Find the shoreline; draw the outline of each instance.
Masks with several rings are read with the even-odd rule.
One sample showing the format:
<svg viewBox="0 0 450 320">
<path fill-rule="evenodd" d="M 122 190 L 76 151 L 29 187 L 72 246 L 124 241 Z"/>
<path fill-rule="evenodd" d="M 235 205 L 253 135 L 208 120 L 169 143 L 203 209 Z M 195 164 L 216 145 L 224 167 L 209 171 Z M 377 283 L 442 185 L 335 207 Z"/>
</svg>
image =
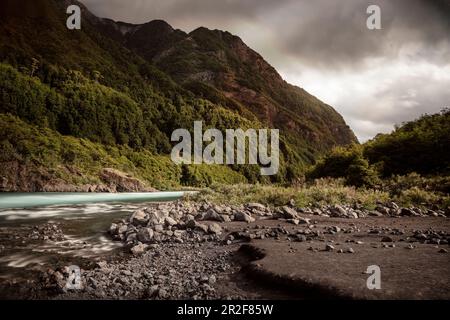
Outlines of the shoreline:
<svg viewBox="0 0 450 320">
<path fill-rule="evenodd" d="M 450 271 L 447 261 L 450 238 L 450 224 L 447 217 L 429 215 L 427 211 L 420 214 L 409 208 L 386 208 L 384 213 L 342 206 L 331 206 L 321 209 L 297 208 L 294 203 L 274 209 L 254 202 L 240 206 L 215 205 L 204 202 L 177 201 L 150 205 L 112 223 L 108 233 L 122 247 L 100 258 L 85 259 L 81 266 L 84 290 L 66 290 L 68 260 L 60 262 L 60 266 L 33 275 L 24 288 L 21 282 L 2 283 L 1 298 L 19 286 L 24 293 L 16 298 L 39 299 L 266 299 L 346 298 L 381 299 L 417 298 L 413 293 L 424 294 L 423 298 L 450 298 L 450 281 L 440 280 L 443 273 Z M 374 292 L 364 288 L 363 263 L 378 260 L 384 269 L 391 270 L 393 264 L 404 266 L 383 279 L 390 290 Z M 333 261 L 339 265 L 337 279 L 329 275 Z M 63 231 L 56 231 L 50 225 L 50 232 L 63 236 Z M 423 265 L 423 257 L 427 257 L 428 268 Z M 425 278 L 429 280 L 429 285 L 419 282 Z M 434 291 L 426 290 L 432 283 Z M 407 293 L 401 288 L 408 284 Z"/>
</svg>

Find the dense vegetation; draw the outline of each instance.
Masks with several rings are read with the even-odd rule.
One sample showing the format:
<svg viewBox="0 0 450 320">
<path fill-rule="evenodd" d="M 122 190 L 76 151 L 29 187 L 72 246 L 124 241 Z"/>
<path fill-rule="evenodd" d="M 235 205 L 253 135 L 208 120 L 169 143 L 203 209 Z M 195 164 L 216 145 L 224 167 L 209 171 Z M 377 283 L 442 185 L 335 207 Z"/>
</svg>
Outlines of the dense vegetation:
<svg viewBox="0 0 450 320">
<path fill-rule="evenodd" d="M 405 123 L 397 127 L 391 134 L 380 134 L 373 139 L 362 145 L 355 145 L 345 148 L 337 148 L 321 159 L 308 173 L 308 177 L 313 179 L 322 177 L 345 178 L 348 185 L 375 187 L 381 183 L 380 178 L 388 178 L 394 175 L 404 175 L 414 173 L 425 175 L 439 175 L 448 176 L 450 172 L 450 150 L 449 146 L 450 132 L 450 110 L 446 109 L 439 113 L 431 115 L 424 115 L 417 120 Z"/>
<path fill-rule="evenodd" d="M 345 145 L 357 140 L 340 115 L 332 108 L 301 89 L 285 82 L 273 67 L 268 64 L 261 56 L 250 48 L 238 37 L 227 32 L 200 27 L 188 34 L 174 29 L 164 21 L 152 21 L 123 36 L 126 45 L 169 74 L 177 83 L 194 93 L 233 110 L 250 119 L 259 119 L 263 124 L 276 128 L 280 128 L 282 137 L 286 144 L 286 157 L 289 163 L 312 163 L 318 155 L 336 145 Z M 159 39 L 149 47 L 148 42 L 141 40 L 155 38 Z M 291 174 L 298 175 L 301 171 L 291 165 Z"/>
<path fill-rule="evenodd" d="M 205 128 L 213 127 L 223 130 L 227 128 L 263 128 L 269 125 L 258 118 L 258 114 L 239 102 L 228 98 L 214 86 L 198 83 L 183 87 L 149 61 L 125 47 L 117 35 L 109 37 L 102 20 L 95 17 L 83 7 L 82 31 L 69 31 L 65 25 L 65 8 L 61 0 L 19 0 L 0 2 L 0 114 L 11 115 L 23 121 L 26 126 L 52 130 L 52 134 L 67 136 L 98 144 L 99 148 L 116 148 L 120 150 L 130 150 L 136 154 L 168 156 L 171 149 L 170 135 L 177 128 L 192 129 L 194 120 L 203 120 Z M 285 134 L 282 129 L 280 167 L 279 174 L 272 178 L 272 182 L 288 182 L 301 173 L 308 164 L 312 163 L 317 155 L 338 142 L 317 141 L 309 143 L 306 135 L 293 136 Z M 269 181 L 258 174 L 258 166 L 231 166 L 227 168 L 202 166 L 177 168 L 183 173 L 180 183 L 202 186 L 215 181 L 224 181 L 224 171 L 231 181 L 238 176 L 240 181 L 263 182 Z M 210 49 L 222 47 L 225 43 L 205 29 L 205 35 L 198 34 L 202 40 L 210 42 L 204 44 Z M 170 65 L 176 69 L 190 68 L 191 62 L 197 59 L 195 52 L 185 52 L 184 60 Z M 152 37 L 144 37 L 148 48 L 157 48 L 156 42 L 170 44 L 156 34 Z M 215 71 L 221 68 L 204 53 L 202 63 Z M 315 116 L 318 125 L 325 114 L 334 111 L 330 108 Z M 311 122 L 311 126 L 318 134 L 320 130 Z M 157 22 L 148 26 L 152 29 L 159 26 Z M 14 139 L 10 139 L 9 143 L 16 148 Z M 337 114 L 336 122 L 344 122 Z M 65 159 L 61 158 L 61 165 L 66 165 Z M 186 36 L 178 32 L 180 39 Z M 243 73 L 240 81 L 245 81 Z M 252 73 L 245 72 L 250 77 Z M 260 77 L 258 81 L 265 81 Z"/>
<path fill-rule="evenodd" d="M 325 176 L 343 180 L 329 188 L 325 185 L 312 185 L 298 194 L 297 201 L 349 201 L 352 195 L 364 203 L 373 203 L 375 198 L 384 199 L 387 195 L 415 203 L 435 201 L 446 202 L 438 194 L 448 194 L 449 153 L 450 111 L 444 110 L 441 114 L 424 116 L 418 120 L 401 125 L 392 134 L 380 135 L 363 145 L 344 146 L 357 141 L 341 117 L 333 109 L 299 88 L 287 84 L 263 58 L 230 33 L 200 28 L 188 34 L 171 28 L 166 22 L 156 21 L 144 25 L 125 39 L 113 21 L 99 19 L 85 11 L 82 32 L 70 32 L 65 26 L 65 11 L 60 0 L 0 1 L 0 179 L 13 162 L 74 184 L 97 183 L 102 168 L 112 167 L 138 178 L 154 187 L 164 189 L 185 186 L 207 187 L 217 183 L 273 183 L 286 184 L 300 180 L 308 166 L 316 162 L 317 157 L 338 146 L 321 159 L 307 173 L 310 183 Z M 169 160 L 171 132 L 178 128 L 192 129 L 195 120 L 202 120 L 206 129 L 281 127 L 280 155 L 280 173 L 270 180 L 260 176 L 258 166 L 175 165 Z M 282 201 L 298 189 L 255 186 L 257 192 L 247 186 L 237 193 L 241 199 L 246 199 L 243 192 L 265 201 Z M 437 174 L 444 176 L 444 180 L 427 177 Z"/>
<path fill-rule="evenodd" d="M 99 172 L 104 168 L 114 168 L 128 173 L 144 182 L 149 186 L 161 189 L 176 188 L 193 183 L 202 186 L 214 182 L 229 184 L 247 182 L 245 177 L 225 166 L 215 166 L 201 165 L 185 170 L 174 164 L 168 156 L 154 154 L 146 150 L 136 151 L 129 147 L 124 145 L 109 146 L 93 142 L 87 139 L 65 136 L 47 128 L 30 125 L 14 116 L 6 114 L 0 114 L 0 161 L 3 165 L 2 170 L 7 163 L 16 162 L 30 169 L 36 168 L 55 179 L 59 179 L 75 185 L 100 183 Z"/>
</svg>

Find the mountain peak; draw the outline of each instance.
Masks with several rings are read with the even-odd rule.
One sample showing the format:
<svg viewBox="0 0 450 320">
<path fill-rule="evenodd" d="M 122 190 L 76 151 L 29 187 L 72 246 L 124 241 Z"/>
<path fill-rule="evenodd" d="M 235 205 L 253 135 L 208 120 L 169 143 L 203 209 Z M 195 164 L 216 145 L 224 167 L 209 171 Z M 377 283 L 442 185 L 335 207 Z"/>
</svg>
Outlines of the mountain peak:
<svg viewBox="0 0 450 320">
<path fill-rule="evenodd" d="M 158 19 L 154 19 L 156 20 L 152 20 L 142 25 L 143 26 L 145 26 L 153 28 L 153 29 L 165 32 L 170 32 L 174 31 L 174 29 L 169 23 L 164 20 Z"/>
</svg>

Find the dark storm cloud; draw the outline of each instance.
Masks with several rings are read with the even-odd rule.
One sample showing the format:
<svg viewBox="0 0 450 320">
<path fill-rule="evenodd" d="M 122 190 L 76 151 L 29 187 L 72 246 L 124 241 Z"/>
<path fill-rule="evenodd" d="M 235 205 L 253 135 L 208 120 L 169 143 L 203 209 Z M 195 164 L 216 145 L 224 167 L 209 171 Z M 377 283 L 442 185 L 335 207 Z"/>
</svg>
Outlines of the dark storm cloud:
<svg viewBox="0 0 450 320">
<path fill-rule="evenodd" d="M 80 0 L 94 13 L 100 16 L 135 23 L 142 23 L 155 19 L 164 19 L 176 28 L 189 31 L 201 26 L 226 30 L 236 34 L 273 64 L 287 80 L 304 88 L 336 108 L 350 124 L 362 141 L 381 131 L 389 131 L 393 124 L 412 119 L 423 113 L 439 111 L 442 107 L 450 105 L 450 68 L 450 0 L 444 0 L 163 0 Z M 381 7 L 382 30 L 370 30 L 366 28 L 367 8 L 371 3 Z"/>
<path fill-rule="evenodd" d="M 384 57 L 395 58 L 405 46 L 416 45 L 414 55 L 418 58 L 428 59 L 430 55 L 436 55 L 432 58 L 441 63 L 446 63 L 450 58 L 450 22 L 449 5 L 445 6 L 443 1 L 407 0 L 346 0 L 340 1 L 318 0 L 312 1 L 300 0 L 291 2 L 267 20 L 267 24 L 278 26 L 277 43 L 282 53 L 302 60 L 306 63 L 327 68 L 358 66 L 369 58 Z M 382 30 L 373 31 L 366 28 L 367 15 L 366 10 L 370 4 L 377 4 L 381 9 Z M 438 52 L 433 51 L 435 46 L 440 46 L 442 50 Z"/>
<path fill-rule="evenodd" d="M 421 50 L 414 54 L 428 58 L 427 48 L 444 43 L 449 47 L 450 18 L 448 0 L 343 0 L 339 1 L 321 0 L 192 0 L 82 0 L 96 14 L 130 22 L 141 23 L 158 18 L 165 19 L 176 27 L 189 31 L 199 26 L 214 28 L 229 28 L 240 22 L 262 26 L 261 30 L 271 30 L 280 54 L 286 54 L 320 66 L 332 67 L 359 63 L 367 58 L 383 55 L 395 57 L 404 45 L 412 43 L 421 43 Z M 383 31 L 371 31 L 366 28 L 366 8 L 372 3 L 381 6 Z M 450 50 L 445 50 L 435 57 L 443 62 L 450 58 Z M 241 36 L 251 38 L 247 30 L 241 29 Z"/>
</svg>

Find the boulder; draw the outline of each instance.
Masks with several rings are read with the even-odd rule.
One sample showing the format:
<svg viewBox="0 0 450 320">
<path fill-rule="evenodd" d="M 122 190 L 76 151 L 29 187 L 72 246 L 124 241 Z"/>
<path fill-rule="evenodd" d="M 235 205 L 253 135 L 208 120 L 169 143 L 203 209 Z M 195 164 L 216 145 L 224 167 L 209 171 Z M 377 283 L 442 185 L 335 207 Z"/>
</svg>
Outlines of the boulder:
<svg viewBox="0 0 450 320">
<path fill-rule="evenodd" d="M 209 209 L 201 218 L 200 220 L 212 221 L 223 222 L 223 218 L 222 217 L 217 211 L 213 209 Z"/>
<path fill-rule="evenodd" d="M 154 233 L 153 229 L 149 228 L 141 228 L 137 234 L 137 240 L 138 240 L 143 243 L 149 243 L 153 239 Z"/>
<path fill-rule="evenodd" d="M 296 219 L 298 218 L 298 214 L 297 214 L 296 210 L 293 209 L 287 206 L 283 206 L 282 208 L 283 216 L 285 219 Z"/>
<path fill-rule="evenodd" d="M 127 232 L 128 228 L 128 226 L 124 224 L 120 225 L 119 225 L 117 230 L 117 234 L 123 234 Z"/>
<path fill-rule="evenodd" d="M 222 233 L 222 229 L 219 224 L 215 223 L 213 223 L 208 226 L 208 232 L 212 234 L 219 235 Z"/>
<path fill-rule="evenodd" d="M 170 217 L 165 217 L 165 220 L 164 221 L 166 226 L 170 227 L 176 225 L 177 223 L 178 222 L 174 219 Z"/>
<path fill-rule="evenodd" d="M 373 210 L 368 212 L 368 216 L 375 217 L 381 217 L 384 215 L 380 212 L 376 211 Z"/>
<path fill-rule="evenodd" d="M 207 233 L 208 231 L 208 226 L 200 223 L 194 220 L 190 220 L 186 223 L 186 227 L 191 229 L 194 230 L 203 231 L 201 232 Z"/>
<path fill-rule="evenodd" d="M 116 235 L 118 234 L 117 230 L 118 232 L 118 225 L 116 223 L 112 223 L 110 227 L 109 232 L 112 235 Z"/>
<path fill-rule="evenodd" d="M 131 252 L 135 255 L 139 255 L 144 253 L 148 247 L 148 245 L 140 243 L 141 244 L 136 245 L 131 248 Z"/>
<path fill-rule="evenodd" d="M 256 220 L 248 214 L 244 212 L 236 212 L 234 215 L 234 220 L 237 221 L 243 221 L 249 223 L 253 222 Z"/>
<path fill-rule="evenodd" d="M 412 210 L 407 208 L 402 208 L 400 212 L 400 215 L 403 216 L 414 216 L 415 214 L 416 213 Z"/>
<path fill-rule="evenodd" d="M 130 221 L 133 225 L 138 226 L 145 226 L 147 223 L 149 219 L 149 218 L 145 211 L 143 210 L 136 210 L 132 215 L 130 219 Z"/>
<path fill-rule="evenodd" d="M 343 207 L 339 205 L 336 205 L 330 208 L 330 212 L 332 217 L 343 217 L 347 216 L 347 212 Z"/>
</svg>

